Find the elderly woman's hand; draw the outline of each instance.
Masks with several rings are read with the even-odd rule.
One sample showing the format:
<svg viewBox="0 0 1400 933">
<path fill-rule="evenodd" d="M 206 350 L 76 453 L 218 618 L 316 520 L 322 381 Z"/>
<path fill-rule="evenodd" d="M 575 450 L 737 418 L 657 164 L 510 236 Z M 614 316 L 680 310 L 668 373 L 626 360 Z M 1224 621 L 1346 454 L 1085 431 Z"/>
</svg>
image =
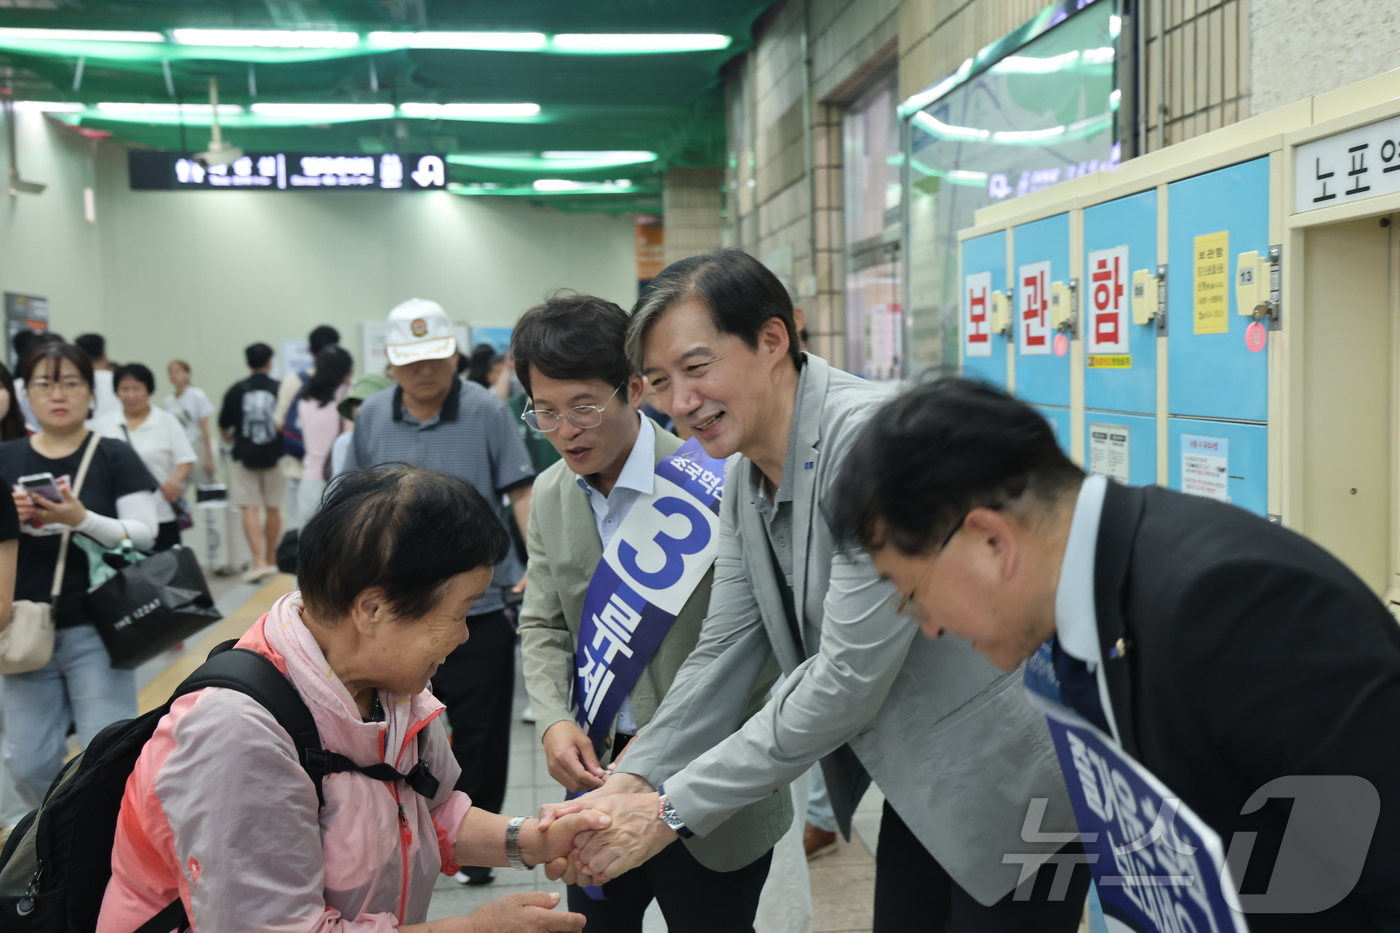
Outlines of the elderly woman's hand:
<svg viewBox="0 0 1400 933">
<path fill-rule="evenodd" d="M 531 892 L 504 896 L 486 904 L 471 913 L 467 919 L 472 920 L 471 933 L 555 933 L 559 931 L 581 931 L 587 921 L 582 914 L 553 910 L 560 900 L 558 893 Z"/>
</svg>

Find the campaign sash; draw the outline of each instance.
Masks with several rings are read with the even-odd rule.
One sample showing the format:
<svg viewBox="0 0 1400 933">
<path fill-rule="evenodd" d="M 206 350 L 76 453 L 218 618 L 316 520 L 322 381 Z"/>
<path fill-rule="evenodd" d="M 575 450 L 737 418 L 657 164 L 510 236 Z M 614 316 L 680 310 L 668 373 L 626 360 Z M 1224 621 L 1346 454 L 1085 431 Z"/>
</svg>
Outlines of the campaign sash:
<svg viewBox="0 0 1400 933">
<path fill-rule="evenodd" d="M 1113 739 L 1063 704 L 1048 642 L 1027 663 L 1023 680 L 1031 701 L 1045 712 L 1099 900 L 1109 930 L 1137 933 L 1248 933 L 1219 836 L 1151 772 L 1123 751 Z"/>
<path fill-rule="evenodd" d="M 577 648 L 573 703 L 575 719 L 599 749 L 608 737 L 613 719 L 694 591 L 714 561 L 718 546 L 718 527 L 725 463 L 709 457 L 694 438 L 656 465 L 653 493 L 637 500 L 618 529 L 593 574 L 584 601 Z"/>
</svg>

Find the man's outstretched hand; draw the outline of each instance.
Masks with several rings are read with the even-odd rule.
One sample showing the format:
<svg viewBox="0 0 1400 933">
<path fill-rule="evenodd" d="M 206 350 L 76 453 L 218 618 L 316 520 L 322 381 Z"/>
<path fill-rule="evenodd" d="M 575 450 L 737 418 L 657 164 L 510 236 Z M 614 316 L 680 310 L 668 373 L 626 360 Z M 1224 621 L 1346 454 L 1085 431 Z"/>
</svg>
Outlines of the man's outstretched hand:
<svg viewBox="0 0 1400 933">
<path fill-rule="evenodd" d="M 600 796 L 590 801 L 590 812 L 605 814 L 611 819 L 607 827 L 596 831 L 579 833 L 574 839 L 575 851 L 570 858 L 576 870 L 598 877 L 614 878 L 642 864 L 680 837 L 660 817 L 659 794 L 654 791 L 639 793 L 623 793 Z"/>
</svg>

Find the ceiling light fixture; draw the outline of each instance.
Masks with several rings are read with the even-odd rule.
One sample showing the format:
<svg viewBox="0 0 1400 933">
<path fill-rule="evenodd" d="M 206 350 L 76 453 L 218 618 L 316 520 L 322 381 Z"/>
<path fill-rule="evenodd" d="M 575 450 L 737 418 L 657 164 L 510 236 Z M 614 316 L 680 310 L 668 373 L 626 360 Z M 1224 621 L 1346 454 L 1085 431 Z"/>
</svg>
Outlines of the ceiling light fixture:
<svg viewBox="0 0 1400 933">
<path fill-rule="evenodd" d="M 585 53 L 661 53 L 715 50 L 728 48 L 732 41 L 730 37 L 717 34 L 560 34 L 552 36 L 551 45 L 557 51 Z"/>
<path fill-rule="evenodd" d="M 0 28 L 0 41 L 10 40 L 95 41 L 165 43 L 166 37 L 159 32 L 116 30 L 51 29 L 43 28 Z"/>
<path fill-rule="evenodd" d="M 371 45 L 381 48 L 454 49 L 492 51 L 537 51 L 546 48 L 547 38 L 543 33 L 527 32 L 405 32 L 378 31 L 369 33 L 368 40 Z"/>
<path fill-rule="evenodd" d="M 543 159 L 563 161 L 605 161 L 614 165 L 646 163 L 657 160 L 657 153 L 643 150 L 600 150 L 598 151 L 545 151 L 540 154 Z"/>
<path fill-rule="evenodd" d="M 146 102 L 101 102 L 96 104 L 96 109 L 102 113 L 125 116 L 142 115 L 158 116 L 181 115 L 203 117 L 210 117 L 213 112 L 211 104 L 150 103 Z M 241 105 L 231 104 L 218 104 L 218 115 L 242 115 L 245 111 Z M 80 104 L 77 109 L 83 109 Z"/>
<path fill-rule="evenodd" d="M 538 115 L 541 107 L 534 103 L 409 103 L 400 104 L 399 109 L 404 116 L 412 118 L 441 119 L 484 120 L 530 117 Z"/>
<path fill-rule="evenodd" d="M 390 103 L 253 103 L 250 108 L 253 113 L 260 116 L 299 119 L 314 121 L 342 121 L 387 119 L 395 116 L 395 107 Z"/>
<path fill-rule="evenodd" d="M 359 34 L 354 32 L 323 30 L 262 30 L 181 28 L 172 31 L 173 40 L 178 44 L 227 47 L 291 48 L 348 48 L 358 45 L 360 41 Z"/>
<path fill-rule="evenodd" d="M 543 193 L 558 193 L 567 192 L 590 193 L 614 193 L 628 191 L 632 186 L 630 179 L 621 179 L 614 181 L 606 181 L 598 182 L 561 179 L 539 179 L 534 181 L 532 186 L 535 191 Z"/>
<path fill-rule="evenodd" d="M 32 100 L 19 100 L 14 103 L 15 109 L 20 112 L 53 112 L 66 113 L 79 112 L 86 109 L 86 104 L 75 102 Z"/>
</svg>

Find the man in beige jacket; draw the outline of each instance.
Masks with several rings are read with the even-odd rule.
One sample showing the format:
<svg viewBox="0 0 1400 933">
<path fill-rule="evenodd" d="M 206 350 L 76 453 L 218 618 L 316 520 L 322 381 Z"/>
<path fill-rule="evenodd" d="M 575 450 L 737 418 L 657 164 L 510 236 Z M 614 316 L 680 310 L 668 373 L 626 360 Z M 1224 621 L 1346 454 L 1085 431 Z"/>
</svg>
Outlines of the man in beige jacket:
<svg viewBox="0 0 1400 933">
<path fill-rule="evenodd" d="M 657 470 L 681 448 L 681 441 L 638 412 L 643 386 L 628 364 L 623 344 L 629 317 L 615 304 L 587 296 L 558 297 L 526 313 L 516 327 L 511 345 L 517 373 L 530 398 L 525 420 L 545 435 L 564 458 L 537 478 L 527 539 L 530 573 L 520 620 L 525 679 L 552 777 L 572 794 L 597 788 L 636 733 L 647 725 L 696 642 L 709 602 L 714 548 L 690 547 L 706 535 L 697 523 L 684 541 L 671 536 L 686 526 L 659 497 L 668 486 Z M 592 932 L 640 931 L 642 915 L 653 898 L 658 901 L 671 931 L 751 930 L 774 844 L 792 823 L 790 795 L 785 787 L 740 811 L 711 834 L 669 849 L 642 868 L 596 889 L 569 888 L 569 909 L 587 915 Z M 665 598 L 641 612 L 630 642 L 613 644 L 617 625 L 585 608 L 595 573 L 608 574 L 604 555 L 621 529 L 626 542 L 653 504 L 666 516 L 655 535 L 647 528 L 631 551 L 638 576 L 664 589 L 679 612 L 655 612 Z M 621 664 L 603 679 L 586 680 L 594 655 L 642 660 L 649 646 L 652 652 L 630 684 Z M 775 665 L 749 703 L 749 714 L 760 708 L 777 673 Z M 674 561 L 678 569 L 675 582 L 663 573 Z"/>
</svg>

